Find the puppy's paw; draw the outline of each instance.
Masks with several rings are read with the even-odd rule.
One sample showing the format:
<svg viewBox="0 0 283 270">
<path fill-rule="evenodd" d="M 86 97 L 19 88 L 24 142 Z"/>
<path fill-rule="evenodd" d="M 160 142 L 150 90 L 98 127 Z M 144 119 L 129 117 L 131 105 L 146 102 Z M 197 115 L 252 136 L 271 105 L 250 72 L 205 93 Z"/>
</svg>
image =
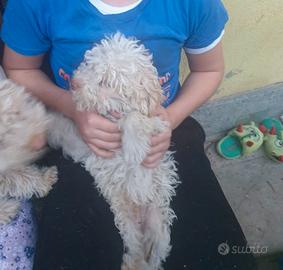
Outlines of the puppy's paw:
<svg viewBox="0 0 283 270">
<path fill-rule="evenodd" d="M 57 182 L 58 178 L 58 173 L 56 165 L 51 167 L 45 168 L 42 169 L 42 174 L 41 181 L 37 183 L 36 189 L 35 192 L 36 197 L 40 198 L 46 196 L 52 188 L 53 185 Z"/>
<path fill-rule="evenodd" d="M 58 171 L 56 166 L 52 166 L 52 167 L 46 169 L 44 173 L 44 181 L 46 181 L 50 186 L 50 190 L 52 187 L 52 185 L 56 183 L 58 179 Z"/>
<path fill-rule="evenodd" d="M 17 214 L 19 210 L 20 205 L 19 202 L 18 202 L 14 200 L 0 200 L 0 225 L 8 224 L 9 223 L 14 219 Z"/>
</svg>

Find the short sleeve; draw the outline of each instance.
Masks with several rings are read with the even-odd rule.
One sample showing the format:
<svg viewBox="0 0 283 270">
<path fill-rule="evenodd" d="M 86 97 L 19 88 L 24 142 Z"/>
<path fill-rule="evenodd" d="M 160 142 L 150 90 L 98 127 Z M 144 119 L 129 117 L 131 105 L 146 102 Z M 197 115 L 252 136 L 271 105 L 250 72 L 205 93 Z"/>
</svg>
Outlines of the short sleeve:
<svg viewBox="0 0 283 270">
<path fill-rule="evenodd" d="M 226 10 L 221 0 L 199 0 L 195 1 L 191 1 L 192 3 L 190 6 L 189 14 L 190 18 L 188 19 L 190 26 L 190 32 L 186 41 L 184 45 L 186 52 L 191 53 L 202 53 L 211 49 L 220 41 L 224 33 L 225 24 L 228 20 L 228 15 Z"/>
<path fill-rule="evenodd" d="M 45 31 L 46 27 L 44 25 L 44 14 L 40 14 L 39 10 L 38 5 L 34 5 L 28 0 L 9 0 L 4 13 L 3 22 L 1 33 L 1 37 L 5 44 L 10 48 L 17 52 L 17 53 L 29 56 L 38 55 L 48 51 L 50 46 L 50 42 Z"/>
</svg>

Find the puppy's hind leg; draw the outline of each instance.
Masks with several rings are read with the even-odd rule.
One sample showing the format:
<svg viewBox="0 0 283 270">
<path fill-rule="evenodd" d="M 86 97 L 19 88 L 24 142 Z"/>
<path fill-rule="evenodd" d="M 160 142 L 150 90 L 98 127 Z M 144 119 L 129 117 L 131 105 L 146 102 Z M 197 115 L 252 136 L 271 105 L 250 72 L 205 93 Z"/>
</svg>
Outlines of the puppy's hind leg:
<svg viewBox="0 0 283 270">
<path fill-rule="evenodd" d="M 143 224 L 143 229 L 142 227 L 143 235 L 143 241 L 145 261 L 148 263 L 148 269 L 153 270 L 162 270 L 162 262 L 164 262 L 169 253 L 171 248 L 170 243 L 170 224 L 165 220 L 166 216 L 161 208 L 152 205 L 148 207 Z"/>
<path fill-rule="evenodd" d="M 10 223 L 12 219 L 16 216 L 18 211 L 20 207 L 20 202 L 16 200 L 12 199 L 0 199 L 0 225 L 6 224 Z"/>
<path fill-rule="evenodd" d="M 51 166 L 53 167 L 46 167 L 41 169 L 42 174 L 43 172 L 42 190 L 42 191 L 39 190 L 35 193 L 38 193 L 40 198 L 41 197 L 47 195 L 50 190 L 51 190 L 53 185 L 57 182 L 58 178 L 58 171 L 56 166 Z M 42 196 L 40 196 L 40 192 L 42 192 Z"/>
<path fill-rule="evenodd" d="M 139 215 L 138 208 L 134 203 L 125 199 L 120 200 L 115 203 L 113 203 L 111 208 L 114 213 L 115 219 L 115 223 L 120 232 L 124 245 L 124 251 L 123 260 L 121 268 L 123 270 L 148 270 L 144 262 L 143 250 L 142 245 L 142 237 L 139 219 Z"/>
</svg>

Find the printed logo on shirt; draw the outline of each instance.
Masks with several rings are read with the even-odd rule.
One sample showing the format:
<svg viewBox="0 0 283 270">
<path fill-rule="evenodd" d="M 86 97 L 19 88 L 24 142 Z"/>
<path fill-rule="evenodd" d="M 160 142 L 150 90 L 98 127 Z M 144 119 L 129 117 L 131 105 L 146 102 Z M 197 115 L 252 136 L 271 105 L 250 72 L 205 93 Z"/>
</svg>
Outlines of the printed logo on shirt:
<svg viewBox="0 0 283 270">
<path fill-rule="evenodd" d="M 167 82 L 169 82 L 171 78 L 171 74 L 172 73 L 168 72 L 163 76 L 160 76 L 159 78 L 159 82 L 162 88 L 164 97 L 165 97 L 165 101 L 166 100 L 169 98 L 170 94 L 171 84 Z"/>
<path fill-rule="evenodd" d="M 71 86 L 71 78 L 69 74 L 65 72 L 61 67 L 58 72 L 59 76 L 65 81 L 66 81 L 67 86 L 68 90 Z"/>
</svg>

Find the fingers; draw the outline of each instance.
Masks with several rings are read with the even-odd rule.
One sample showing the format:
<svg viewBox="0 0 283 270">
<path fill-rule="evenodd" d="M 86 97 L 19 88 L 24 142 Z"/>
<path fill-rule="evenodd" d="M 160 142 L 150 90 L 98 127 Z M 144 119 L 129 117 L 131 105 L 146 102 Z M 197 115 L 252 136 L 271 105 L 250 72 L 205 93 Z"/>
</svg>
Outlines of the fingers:
<svg viewBox="0 0 283 270">
<path fill-rule="evenodd" d="M 88 144 L 92 151 L 98 156 L 104 158 L 110 158 L 114 157 L 115 153 L 112 151 L 110 151 L 103 149 L 98 148 L 97 146 L 92 144 Z"/>
<path fill-rule="evenodd" d="M 121 148 L 121 142 L 108 142 L 94 138 L 95 139 L 91 139 L 88 143 L 94 145 L 98 148 L 106 150 L 113 151 L 118 149 Z"/>
<path fill-rule="evenodd" d="M 92 131 L 92 137 L 97 138 L 95 139 L 101 140 L 106 142 L 119 143 L 121 142 L 121 138 L 122 136 L 120 132 L 118 133 L 108 133 L 104 131 L 97 129 Z"/>
<path fill-rule="evenodd" d="M 93 126 L 102 131 L 109 133 L 120 133 L 119 127 L 118 127 L 117 123 L 114 123 L 107 119 L 99 115 L 95 114 L 91 115 L 88 115 L 88 120 L 87 118 L 88 124 L 88 125 Z"/>
<path fill-rule="evenodd" d="M 166 142 L 168 141 L 161 143 L 151 148 L 150 153 L 149 151 L 148 157 L 152 156 L 158 153 L 163 153 L 168 150 L 169 146 L 170 146 L 170 142 Z"/>
<path fill-rule="evenodd" d="M 171 130 L 167 130 L 169 131 L 166 131 L 162 133 L 156 135 L 152 137 L 151 142 L 151 146 L 154 147 L 164 142 L 169 140 L 169 144 L 170 143 L 170 139 L 172 134 Z"/>
<path fill-rule="evenodd" d="M 158 165 L 165 152 L 168 150 L 170 143 L 168 142 L 164 142 L 152 148 L 149 154 L 143 162 L 143 165 L 147 166 L 147 167 L 152 165 L 153 166 Z"/>
<path fill-rule="evenodd" d="M 99 157 L 109 158 L 113 157 L 114 153 L 113 152 L 121 147 L 121 133 L 119 129 L 118 125 L 103 117 L 94 112 L 77 112 L 76 116 L 74 119 L 84 140 L 86 142 L 96 155 L 101 156 Z"/>
<path fill-rule="evenodd" d="M 116 152 L 113 152 L 121 148 L 121 133 L 119 132 L 111 133 L 111 131 L 119 131 L 115 125 L 114 127 L 110 121 L 109 125 L 106 120 L 104 126 L 98 127 L 91 130 L 89 134 L 88 138 L 86 138 L 86 141 L 90 147 L 94 152 L 96 155 L 105 158 L 112 158 Z"/>
<path fill-rule="evenodd" d="M 160 152 L 158 153 L 157 153 L 153 155 L 149 156 L 144 160 L 142 164 L 147 168 L 154 168 L 158 166 L 162 157 L 163 157 L 164 153 L 165 152 Z"/>
<path fill-rule="evenodd" d="M 171 137 L 171 132 L 169 131 L 157 135 L 153 137 L 152 136 L 151 145 L 151 150 L 149 154 L 142 164 L 147 168 L 154 168 L 158 166 L 163 156 L 168 149 L 170 145 Z"/>
<path fill-rule="evenodd" d="M 115 153 L 115 151 L 121 148 L 121 142 L 108 142 L 101 140 L 94 138 L 96 139 L 94 139 L 87 141 L 86 142 L 92 150 L 96 155 L 105 158 L 110 158 L 114 157 Z"/>
</svg>

